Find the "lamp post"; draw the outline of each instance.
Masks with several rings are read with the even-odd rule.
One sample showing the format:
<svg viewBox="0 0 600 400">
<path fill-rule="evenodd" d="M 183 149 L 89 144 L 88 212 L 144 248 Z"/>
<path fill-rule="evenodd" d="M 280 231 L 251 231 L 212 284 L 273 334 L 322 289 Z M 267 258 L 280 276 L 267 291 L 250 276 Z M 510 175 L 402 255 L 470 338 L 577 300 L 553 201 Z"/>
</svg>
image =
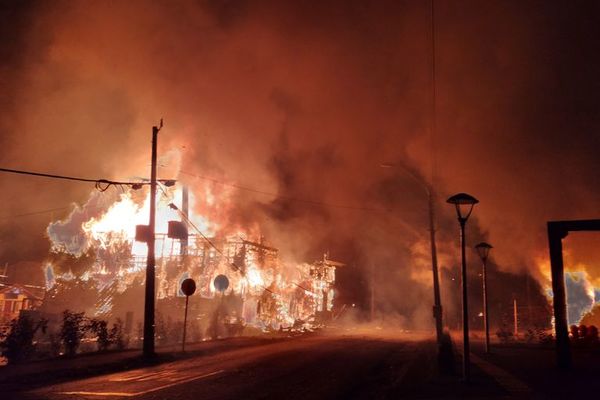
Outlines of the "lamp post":
<svg viewBox="0 0 600 400">
<path fill-rule="evenodd" d="M 488 303 L 487 292 L 487 278 L 486 269 L 488 256 L 490 251 L 493 247 L 489 244 L 485 242 L 481 242 L 475 246 L 476 249 L 482 261 L 482 274 L 483 296 L 483 313 L 485 336 L 485 352 L 490 353 L 489 323 Z"/>
<path fill-rule="evenodd" d="M 479 202 L 476 198 L 465 193 L 460 193 L 448 198 L 447 202 L 454 205 L 456 210 L 457 215 L 460 226 L 461 247 L 462 269 L 461 267 L 462 305 L 463 333 L 463 379 L 468 382 L 470 379 L 470 357 L 469 334 L 469 325 L 467 287 L 466 257 L 465 250 L 465 225 L 473 210 L 475 204 Z"/>
<path fill-rule="evenodd" d="M 427 183 L 424 179 L 414 172 L 408 167 L 401 164 L 383 163 L 379 165 L 383 168 L 392 168 L 399 167 L 421 186 L 425 191 L 428 197 L 428 210 L 429 222 L 430 242 L 432 266 L 434 300 L 433 311 L 433 316 L 435 320 L 437 344 L 441 346 L 443 333 L 443 317 L 440 292 L 437 255 L 435 223 L 435 193 L 431 184 Z"/>
</svg>

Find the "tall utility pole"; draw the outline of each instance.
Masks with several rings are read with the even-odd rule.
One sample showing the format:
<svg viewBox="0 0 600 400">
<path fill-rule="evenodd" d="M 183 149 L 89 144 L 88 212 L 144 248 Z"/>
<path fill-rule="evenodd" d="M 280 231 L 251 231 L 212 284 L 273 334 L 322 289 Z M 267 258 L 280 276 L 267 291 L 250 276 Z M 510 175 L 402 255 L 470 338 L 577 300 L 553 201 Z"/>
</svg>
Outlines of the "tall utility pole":
<svg viewBox="0 0 600 400">
<path fill-rule="evenodd" d="M 435 319 L 437 342 L 441 346 L 443 333 L 443 311 L 441 303 L 439 281 L 437 253 L 435 234 L 435 201 L 436 199 L 434 189 L 436 174 L 436 145 L 435 141 L 436 129 L 436 57 L 435 34 L 435 9 L 434 4 L 435 0 L 431 0 L 431 98 L 430 132 L 431 158 L 431 178 L 430 183 L 427 188 L 429 205 L 429 210 L 430 240 L 432 264 L 434 298 L 433 315 Z"/>
<path fill-rule="evenodd" d="M 483 313 L 485 337 L 485 352 L 488 353 L 490 352 L 490 337 L 489 332 L 490 328 L 489 321 L 488 298 L 487 272 L 487 256 L 483 261 L 482 279 L 483 283 Z"/>
<path fill-rule="evenodd" d="M 429 208 L 429 222 L 431 255 L 432 263 L 433 284 L 434 296 L 433 314 L 435 321 L 437 342 L 439 346 L 442 343 L 443 329 L 443 315 L 440 292 L 437 253 L 435 233 L 435 196 L 433 192 L 433 188 L 429 186 L 428 194 Z"/>
<path fill-rule="evenodd" d="M 144 329 L 143 346 L 143 355 L 146 357 L 151 357 L 155 355 L 154 337 L 155 337 L 155 228 L 156 206 L 157 170 L 157 143 L 158 133 L 163 125 L 162 118 L 159 126 L 153 126 L 152 131 L 151 179 L 150 192 L 149 234 L 147 240 L 147 244 L 148 248 L 145 287 Z"/>
<path fill-rule="evenodd" d="M 459 220 L 460 224 L 461 240 L 461 251 L 462 265 L 461 269 L 462 295 L 462 306 L 463 334 L 463 377 L 467 383 L 470 379 L 470 354 L 469 331 L 468 297 L 467 286 L 467 272 L 465 248 L 465 228 L 466 220 Z"/>
<path fill-rule="evenodd" d="M 487 261 L 490 250 L 494 247 L 489 244 L 490 243 L 482 242 L 475 246 L 475 248 L 482 261 L 482 275 L 483 309 L 483 317 L 485 336 L 485 352 L 490 353 L 489 321 L 488 300 L 487 269 Z"/>
<path fill-rule="evenodd" d="M 393 163 L 383 163 L 379 165 L 384 168 L 391 168 L 398 167 L 404 171 L 424 189 L 428 197 L 428 210 L 430 238 L 430 242 L 432 265 L 433 285 L 434 295 L 433 316 L 435 320 L 437 342 L 439 346 L 442 344 L 443 328 L 443 315 L 441 301 L 439 281 L 437 253 L 435 229 L 435 194 L 432 184 L 427 182 L 421 175 L 402 163 L 395 164 Z"/>
</svg>

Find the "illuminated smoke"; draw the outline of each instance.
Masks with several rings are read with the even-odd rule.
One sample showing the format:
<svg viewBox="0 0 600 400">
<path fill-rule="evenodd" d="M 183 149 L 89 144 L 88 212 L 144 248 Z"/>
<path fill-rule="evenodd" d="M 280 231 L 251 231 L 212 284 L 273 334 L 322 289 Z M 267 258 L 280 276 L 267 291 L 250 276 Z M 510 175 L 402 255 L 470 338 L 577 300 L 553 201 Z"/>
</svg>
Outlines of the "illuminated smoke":
<svg viewBox="0 0 600 400">
<path fill-rule="evenodd" d="M 583 272 L 567 272 L 565 275 L 568 311 L 568 324 L 578 324 L 583 316 L 593 308 L 595 303 L 595 291 L 588 279 L 587 273 Z"/>
</svg>

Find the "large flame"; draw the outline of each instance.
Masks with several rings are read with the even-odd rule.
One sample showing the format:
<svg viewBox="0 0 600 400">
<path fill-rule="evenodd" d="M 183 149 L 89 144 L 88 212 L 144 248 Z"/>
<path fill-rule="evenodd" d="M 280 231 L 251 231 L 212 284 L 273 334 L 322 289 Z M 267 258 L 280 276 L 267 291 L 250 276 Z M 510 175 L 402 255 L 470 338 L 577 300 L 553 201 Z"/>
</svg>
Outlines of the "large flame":
<svg viewBox="0 0 600 400">
<path fill-rule="evenodd" d="M 82 228 L 93 240 L 98 242 L 100 246 L 107 247 L 111 245 L 110 237 L 123 236 L 133 243 L 132 255 L 142 257 L 147 255 L 147 245 L 135 240 L 136 225 L 148 225 L 150 197 L 147 195 L 142 205 L 136 204 L 130 192 L 121 195 L 119 200 L 112 205 L 101 218 L 93 218 L 82 224 Z M 168 207 L 163 199 L 162 206 L 157 207 L 156 218 L 156 232 L 163 235 L 167 233 L 168 222 L 181 219 L 179 212 Z M 192 215 L 191 219 L 195 226 L 206 235 L 212 235 L 214 231 L 218 229 L 218 225 L 210 222 L 202 216 Z M 161 251 L 160 246 L 173 246 L 179 251 L 179 243 L 173 240 L 168 240 L 166 244 L 158 240 L 155 251 Z M 181 202 L 181 190 L 177 190 L 166 199 L 170 201 Z M 193 194 L 190 201 L 193 205 Z"/>
<path fill-rule="evenodd" d="M 563 253 L 564 262 L 568 315 L 568 322 L 571 324 L 578 324 L 583 317 L 595 307 L 597 293 L 600 293 L 600 280 L 589 273 L 595 270 L 591 266 L 580 262 L 574 262 L 570 251 L 566 250 Z M 538 257 L 537 262 L 538 268 L 544 279 L 544 290 L 551 302 L 553 295 L 551 284 L 551 269 L 550 262 L 547 257 Z"/>
</svg>

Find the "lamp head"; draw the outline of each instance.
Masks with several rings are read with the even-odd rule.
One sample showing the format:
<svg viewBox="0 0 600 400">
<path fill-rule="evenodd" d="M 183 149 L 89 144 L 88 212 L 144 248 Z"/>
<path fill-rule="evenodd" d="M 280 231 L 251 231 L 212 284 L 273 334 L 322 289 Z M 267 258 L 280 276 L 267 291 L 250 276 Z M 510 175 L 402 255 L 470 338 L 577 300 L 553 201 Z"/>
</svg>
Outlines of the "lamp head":
<svg viewBox="0 0 600 400">
<path fill-rule="evenodd" d="M 472 212 L 474 205 L 478 203 L 479 201 L 471 195 L 464 193 L 459 193 L 454 195 L 447 199 L 447 203 L 454 204 L 456 209 L 457 215 L 460 222 L 466 222 Z"/>
<path fill-rule="evenodd" d="M 481 242 L 475 246 L 476 249 L 478 254 L 482 260 L 482 261 L 486 261 L 489 255 L 490 250 L 494 247 L 488 243 L 484 242 Z"/>
</svg>

